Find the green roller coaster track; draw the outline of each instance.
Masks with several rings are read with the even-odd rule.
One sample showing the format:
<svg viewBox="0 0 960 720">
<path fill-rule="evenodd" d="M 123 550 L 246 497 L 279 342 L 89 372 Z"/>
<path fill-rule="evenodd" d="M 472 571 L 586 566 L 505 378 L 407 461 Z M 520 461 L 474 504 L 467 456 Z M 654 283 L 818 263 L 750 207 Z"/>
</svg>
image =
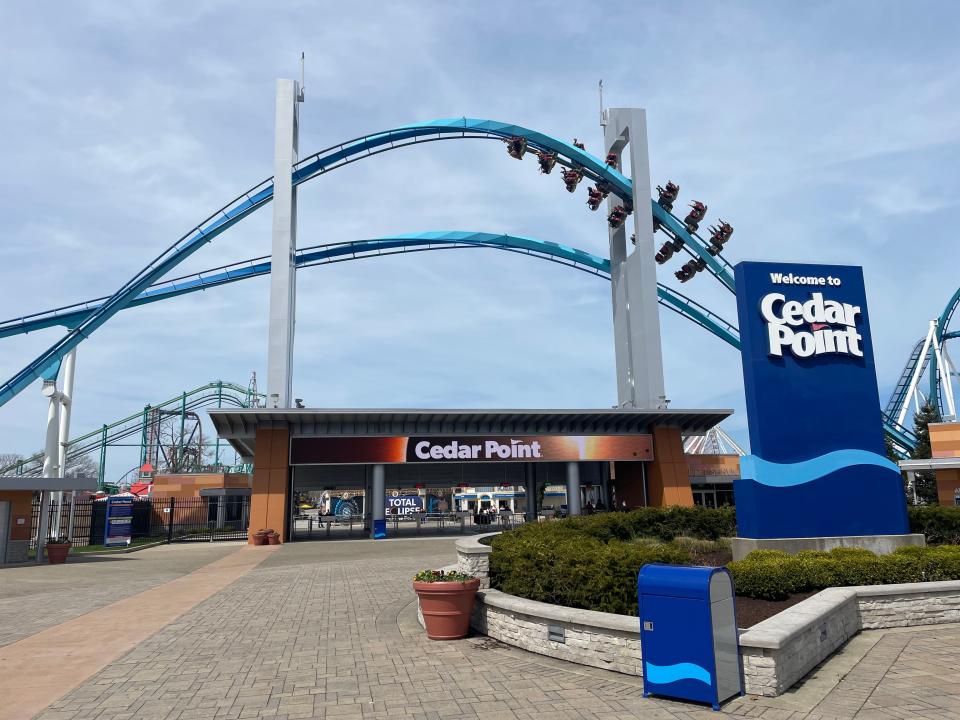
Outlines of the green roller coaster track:
<svg viewBox="0 0 960 720">
<path fill-rule="evenodd" d="M 159 403 L 145 406 L 142 410 L 108 424 L 104 424 L 98 429 L 70 440 L 67 445 L 66 460 L 68 467 L 71 461 L 95 452 L 99 452 L 98 481 L 101 488 L 107 485 L 105 480 L 107 451 L 109 447 L 140 447 L 140 464 L 146 463 L 148 450 L 148 430 L 150 422 L 156 411 L 180 417 L 181 423 L 180 442 L 184 441 L 183 424 L 189 412 L 204 407 L 252 407 L 255 400 L 262 401 L 264 396 L 238 384 L 218 380 L 206 384 Z M 38 475 L 42 472 L 44 455 L 41 451 L 0 469 L 0 475 L 13 474 L 24 476 Z M 224 469 L 247 469 L 221 464 L 220 459 L 221 441 L 217 438 L 213 466 Z M 135 438 L 136 442 L 123 442 Z"/>
</svg>

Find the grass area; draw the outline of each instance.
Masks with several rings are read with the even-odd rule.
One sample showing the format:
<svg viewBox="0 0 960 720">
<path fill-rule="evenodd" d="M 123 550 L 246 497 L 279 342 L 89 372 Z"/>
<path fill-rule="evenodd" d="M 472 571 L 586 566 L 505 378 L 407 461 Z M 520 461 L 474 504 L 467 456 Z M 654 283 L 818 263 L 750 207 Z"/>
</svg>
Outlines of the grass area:
<svg viewBox="0 0 960 720">
<path fill-rule="evenodd" d="M 124 549 L 123 547 L 108 547 L 104 545 L 89 545 L 79 547 L 75 546 L 70 549 L 70 554 L 84 554 L 108 551 L 114 551 Z M 130 547 L 134 547 L 142 545 L 156 543 L 164 540 L 164 537 L 150 537 L 148 538 L 136 538 L 132 540 Z"/>
<path fill-rule="evenodd" d="M 72 546 L 69 555 L 87 554 L 109 551 L 115 551 L 125 549 L 124 547 L 107 547 L 103 545 L 86 545 L 84 546 Z M 132 547 L 159 542 L 165 539 L 164 537 L 151 537 L 149 538 L 139 538 L 133 539 L 131 545 L 126 547 Z M 30 550 L 28 554 L 31 557 L 35 557 L 35 550 Z"/>
</svg>

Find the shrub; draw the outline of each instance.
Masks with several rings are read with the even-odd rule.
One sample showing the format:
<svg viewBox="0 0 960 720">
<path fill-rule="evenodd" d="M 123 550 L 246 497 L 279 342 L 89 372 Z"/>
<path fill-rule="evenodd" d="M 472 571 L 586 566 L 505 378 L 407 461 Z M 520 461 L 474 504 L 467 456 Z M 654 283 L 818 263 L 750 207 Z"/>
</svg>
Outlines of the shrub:
<svg viewBox="0 0 960 720">
<path fill-rule="evenodd" d="M 525 598 L 572 607 L 636 615 L 636 572 L 647 562 L 690 564 L 701 555 L 713 560 L 726 546 L 717 540 L 737 535 L 733 508 L 672 508 L 643 508 L 627 513 L 608 513 L 570 518 L 555 522 L 526 525 L 493 538 L 490 564 L 492 587 Z M 832 586 L 881 584 L 960 579 L 960 508 L 925 506 L 910 509 L 911 530 L 925 535 L 931 546 L 903 548 L 882 557 L 860 548 L 839 548 L 829 551 L 803 551 L 793 555 L 774 550 L 754 551 L 743 560 L 729 564 L 738 595 L 769 600 L 782 600 L 795 593 L 820 590 Z"/>
<path fill-rule="evenodd" d="M 782 550 L 768 549 L 763 549 L 759 550 L 755 550 L 748 554 L 746 559 L 749 559 L 753 561 L 760 561 L 773 560 L 790 557 L 789 553 Z"/>
<path fill-rule="evenodd" d="M 940 546 L 902 548 L 891 554 L 878 556 L 864 549 L 852 548 L 837 548 L 829 552 L 807 551 L 791 556 L 768 551 L 754 551 L 743 560 L 727 565 L 733 575 L 737 595 L 770 600 L 783 600 L 793 593 L 819 590 L 832 586 L 845 586 L 905 583 L 960 579 L 960 545 L 942 545 Z"/>
<path fill-rule="evenodd" d="M 677 546 L 658 542 L 650 543 L 629 542 L 617 538 L 604 542 L 579 531 L 584 523 L 574 521 L 594 518 L 573 518 L 569 521 L 527 525 L 494 537 L 490 562 L 491 585 L 504 592 L 533 600 L 572 607 L 629 615 L 637 615 L 636 588 L 637 572 L 643 565 L 654 562 L 677 564 L 690 564 L 690 553 Z"/>
<path fill-rule="evenodd" d="M 930 506 L 916 506 L 908 508 L 911 533 L 922 533 L 929 544 L 960 544 L 960 507 Z"/>
</svg>

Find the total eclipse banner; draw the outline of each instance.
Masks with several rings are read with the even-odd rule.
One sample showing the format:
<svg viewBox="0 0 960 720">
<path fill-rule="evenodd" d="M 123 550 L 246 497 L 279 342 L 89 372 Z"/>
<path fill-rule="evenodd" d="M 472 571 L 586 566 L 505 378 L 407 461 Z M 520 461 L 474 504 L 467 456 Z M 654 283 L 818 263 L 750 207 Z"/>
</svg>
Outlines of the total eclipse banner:
<svg viewBox="0 0 960 720">
<path fill-rule="evenodd" d="M 291 464 L 376 464 L 465 462 L 548 462 L 571 461 L 649 461 L 654 458 L 651 435 L 628 435 L 539 436 L 531 435 L 424 437 L 420 436 L 368 437 L 295 437 L 291 439 Z"/>
</svg>

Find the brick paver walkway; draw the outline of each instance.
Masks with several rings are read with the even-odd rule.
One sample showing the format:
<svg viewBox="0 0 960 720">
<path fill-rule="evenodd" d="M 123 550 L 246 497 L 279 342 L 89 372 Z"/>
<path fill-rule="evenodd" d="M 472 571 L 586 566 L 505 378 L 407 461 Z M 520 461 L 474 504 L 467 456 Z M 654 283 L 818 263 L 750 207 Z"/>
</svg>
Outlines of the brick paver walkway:
<svg viewBox="0 0 960 720">
<path fill-rule="evenodd" d="M 452 539 L 416 540 L 300 543 L 286 546 L 220 593 L 201 603 L 37 716 L 41 720 L 186 720 L 190 718 L 482 718 L 492 720 L 503 718 L 648 718 L 713 719 L 720 715 L 698 705 L 642 698 L 641 680 L 537 656 L 481 638 L 452 642 L 429 642 L 416 624 L 410 578 L 417 569 L 449 564 L 453 557 Z M 729 715 L 785 720 L 841 718 L 960 718 L 960 628 L 953 626 L 920 630 L 862 633 L 846 652 L 824 665 L 806 685 L 778 699 L 737 699 L 724 707 Z"/>
<path fill-rule="evenodd" d="M 234 552 L 243 543 L 185 543 L 147 549 L 132 553 L 95 556 L 71 555 L 67 564 L 59 566 L 33 564 L 0 568 L 0 647 L 65 621 L 174 579 Z"/>
</svg>

